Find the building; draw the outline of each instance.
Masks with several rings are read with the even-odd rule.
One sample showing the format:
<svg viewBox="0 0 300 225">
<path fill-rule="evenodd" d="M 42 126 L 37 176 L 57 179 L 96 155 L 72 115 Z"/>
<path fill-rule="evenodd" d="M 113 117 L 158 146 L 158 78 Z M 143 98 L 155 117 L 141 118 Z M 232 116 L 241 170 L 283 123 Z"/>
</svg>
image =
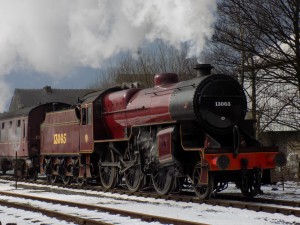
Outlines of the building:
<svg viewBox="0 0 300 225">
<path fill-rule="evenodd" d="M 46 86 L 41 89 L 15 89 L 11 102 L 9 109 L 9 111 L 13 111 L 29 107 L 36 106 L 42 104 L 53 102 L 59 102 L 66 103 L 71 105 L 75 105 L 78 101 L 78 100 L 88 93 L 92 92 L 92 89 L 54 89 L 50 86 Z"/>
<path fill-rule="evenodd" d="M 282 151 L 286 153 L 288 159 L 288 163 L 283 175 L 287 179 L 300 179 L 300 97 L 299 90 L 296 84 L 298 81 L 291 75 L 272 67 L 268 67 L 267 69 L 257 72 L 255 79 L 256 101 L 256 116 L 259 139 L 266 145 L 274 145 L 279 146 Z M 252 90 L 251 85 L 253 84 L 249 81 L 245 83 L 245 89 L 248 93 L 249 101 L 249 108 L 251 108 L 250 96 L 252 95 Z"/>
</svg>

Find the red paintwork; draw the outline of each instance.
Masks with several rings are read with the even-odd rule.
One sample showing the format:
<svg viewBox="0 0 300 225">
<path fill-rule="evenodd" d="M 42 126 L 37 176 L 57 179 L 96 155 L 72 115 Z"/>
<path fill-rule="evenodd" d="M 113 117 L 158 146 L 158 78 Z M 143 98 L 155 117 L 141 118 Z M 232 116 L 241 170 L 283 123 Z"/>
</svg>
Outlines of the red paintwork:
<svg viewBox="0 0 300 225">
<path fill-rule="evenodd" d="M 225 155 L 230 158 L 230 163 L 228 168 L 225 170 L 240 170 L 242 169 L 241 164 L 241 159 L 247 159 L 248 163 L 247 169 L 252 169 L 257 168 L 268 169 L 275 168 L 276 166 L 274 162 L 274 159 L 278 152 L 259 152 L 255 151 L 257 152 L 245 153 L 240 153 L 235 157 L 234 158 L 234 154 L 229 153 L 221 154 L 205 154 L 205 159 L 208 161 L 209 165 L 210 171 L 215 171 L 222 170 L 216 165 L 217 157 L 221 155 Z M 221 148 L 219 152 L 222 152 Z"/>
<path fill-rule="evenodd" d="M 80 152 L 85 153 L 89 153 L 93 152 L 94 148 L 94 143 L 93 130 L 93 126 L 92 124 L 89 124 L 85 125 L 81 125 L 80 128 Z"/>
<path fill-rule="evenodd" d="M 79 144 L 80 122 L 75 113 L 75 109 L 67 110 L 50 113 L 46 114 L 45 120 L 41 127 L 41 155 L 49 155 L 72 154 L 79 154 Z"/>
<path fill-rule="evenodd" d="M 154 84 L 156 87 L 159 86 L 164 86 L 170 84 L 177 83 L 178 81 L 178 75 L 174 73 L 165 73 L 161 74 L 156 74 L 154 78 Z"/>
<path fill-rule="evenodd" d="M 125 128 L 127 124 L 126 117 L 126 107 L 130 99 L 135 93 L 139 91 L 138 89 L 127 89 L 129 90 L 124 90 L 107 94 L 103 98 L 103 111 L 104 119 L 108 133 L 109 133 L 110 138 L 124 138 L 125 136 L 124 128 Z"/>
<path fill-rule="evenodd" d="M 173 160 L 172 152 L 173 146 L 172 137 L 174 129 L 173 127 L 159 131 L 157 134 L 157 140 L 158 146 L 159 160 L 161 163 L 165 163 Z"/>
<path fill-rule="evenodd" d="M 155 88 L 141 89 L 130 89 L 112 93 L 105 95 L 103 99 L 104 117 L 104 121 L 110 133 L 110 138 L 113 139 L 113 138 L 117 139 L 126 138 L 126 134 L 125 129 L 134 126 L 156 123 L 154 124 L 167 122 L 172 121 L 169 111 L 169 104 L 171 95 L 173 92 L 176 84 L 166 84 L 168 85 L 153 87 Z"/>
</svg>

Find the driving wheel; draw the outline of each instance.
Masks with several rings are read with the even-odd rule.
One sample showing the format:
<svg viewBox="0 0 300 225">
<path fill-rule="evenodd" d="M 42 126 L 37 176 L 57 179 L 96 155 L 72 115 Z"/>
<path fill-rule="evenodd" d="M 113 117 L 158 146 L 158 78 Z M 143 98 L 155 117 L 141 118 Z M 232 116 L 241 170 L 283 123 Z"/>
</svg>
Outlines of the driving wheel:
<svg viewBox="0 0 300 225">
<path fill-rule="evenodd" d="M 126 163 L 130 163 L 134 164 L 124 172 L 124 177 L 126 185 L 129 191 L 134 192 L 140 189 L 140 188 L 142 184 L 143 175 L 141 169 L 140 159 L 139 155 L 137 151 L 136 152 L 132 150 L 127 150 L 124 157 Z"/>
<path fill-rule="evenodd" d="M 212 175 L 208 175 L 208 183 L 206 184 L 202 184 L 200 183 L 201 169 L 201 165 L 199 162 L 194 168 L 192 178 L 195 194 L 201 199 L 209 199 L 214 189 L 214 180 Z"/>
<path fill-rule="evenodd" d="M 174 178 L 172 170 L 169 168 L 160 168 L 151 175 L 151 177 L 154 188 L 159 195 L 166 195 L 172 189 L 174 181 Z"/>
<path fill-rule="evenodd" d="M 112 163 L 115 163 L 115 157 L 113 151 L 109 149 L 106 149 L 106 150 L 102 156 L 101 157 L 99 163 L 99 172 L 100 178 L 102 185 L 104 188 L 106 190 L 114 188 L 117 182 L 118 177 L 117 174 L 117 167 Z"/>
</svg>

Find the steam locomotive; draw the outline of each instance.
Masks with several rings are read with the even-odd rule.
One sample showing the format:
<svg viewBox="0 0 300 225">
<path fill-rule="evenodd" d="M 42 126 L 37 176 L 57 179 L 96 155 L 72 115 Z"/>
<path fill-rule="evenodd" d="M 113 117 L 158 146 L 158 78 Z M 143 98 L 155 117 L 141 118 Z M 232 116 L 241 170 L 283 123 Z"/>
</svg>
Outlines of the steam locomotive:
<svg viewBox="0 0 300 225">
<path fill-rule="evenodd" d="M 154 87 L 145 89 L 113 87 L 105 90 L 89 93 L 73 107 L 59 102 L 43 104 L 16 112 L 0 115 L 1 132 L 0 145 L 1 166 L 3 173 L 14 165 L 14 151 L 19 153 L 18 170 L 24 177 L 35 179 L 38 173 L 46 174 L 49 181 L 54 183 L 60 180 L 66 184 L 74 181 L 81 185 L 90 180 L 98 180 L 105 190 L 112 189 L 118 185 L 125 185 L 132 193 L 150 185 L 158 194 L 163 195 L 186 188 L 192 188 L 198 197 L 202 199 L 210 198 L 212 193 L 224 190 L 230 182 L 235 182 L 240 189 L 243 195 L 253 197 L 261 192 L 261 184 L 270 182 L 270 170 L 285 165 L 287 157 L 276 147 L 263 147 L 253 136 L 253 121 L 245 119 L 247 108 L 247 101 L 243 90 L 239 83 L 229 75 L 219 74 L 211 75 L 211 64 L 198 64 L 195 69 L 199 72 L 197 77 L 186 81 L 178 82 L 178 74 L 170 73 L 157 74 L 154 78 Z"/>
</svg>

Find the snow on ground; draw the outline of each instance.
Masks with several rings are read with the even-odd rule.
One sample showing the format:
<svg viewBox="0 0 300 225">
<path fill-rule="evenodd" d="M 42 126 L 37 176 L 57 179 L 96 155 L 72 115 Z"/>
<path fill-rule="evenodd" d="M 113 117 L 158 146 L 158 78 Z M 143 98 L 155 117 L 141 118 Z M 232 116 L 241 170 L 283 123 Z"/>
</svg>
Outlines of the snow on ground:
<svg viewBox="0 0 300 225">
<path fill-rule="evenodd" d="M 63 225 L 67 224 L 71 225 L 74 223 L 69 223 L 55 219 L 56 218 L 50 218 L 39 213 L 35 213 L 31 212 L 29 213 L 23 210 L 19 210 L 17 209 L 0 206 L 0 220 L 2 223 L 2 225 L 4 225 L 8 223 L 16 223 L 17 225 L 30 224 L 58 224 Z"/>
<path fill-rule="evenodd" d="M 285 200 L 298 201 L 300 201 L 300 183 L 296 182 L 285 182 L 284 184 L 280 183 L 277 185 L 272 185 L 264 187 L 263 190 L 265 194 L 263 196 L 266 198 Z"/>
<path fill-rule="evenodd" d="M 276 199 L 281 200 L 300 201 L 300 183 L 287 181 L 283 183 L 280 182 L 274 185 L 265 185 L 261 188 L 264 194 L 258 196 L 259 198 Z M 240 193 L 240 190 L 236 188 L 234 184 L 230 183 L 228 189 L 227 189 L 221 192 L 222 193 Z"/>
<path fill-rule="evenodd" d="M 0 181 L 0 190 L 18 193 L 29 194 L 54 199 L 62 199 L 68 201 L 73 201 L 88 204 L 100 205 L 118 208 L 124 210 L 134 210 L 142 213 L 153 214 L 162 216 L 175 218 L 216 225 L 247 225 L 260 224 L 264 225 L 279 224 L 300 224 L 300 218 L 291 215 L 287 216 L 279 214 L 272 214 L 261 212 L 256 212 L 243 209 L 228 208 L 203 204 L 178 202 L 166 200 L 114 194 L 94 191 L 83 191 L 89 195 L 84 195 L 82 190 L 73 190 L 70 192 L 63 188 L 53 187 L 45 188 L 39 185 L 34 185 L 34 188 L 28 189 L 19 182 L 19 187 L 15 190 L 14 182 Z M 45 217 L 40 214 L 26 212 L 10 208 L 0 207 L 0 221 L 4 224 L 8 223 L 27 224 L 68 224 L 68 223 Z M 281 185 L 273 186 L 267 186 L 263 188 L 266 197 L 270 198 L 296 200 L 300 201 L 299 188 L 297 183 L 289 182 L 285 184 L 284 192 Z M 130 221 L 121 218 L 116 220 L 118 224 L 144 224 L 146 223 L 138 220 Z M 38 203 L 28 200 L 24 200 L 20 199 L 20 202 L 30 203 L 28 204 L 38 205 L 42 207 L 43 203 Z M 230 185 L 228 192 L 240 192 L 235 189 L 234 185 Z M 68 212 L 67 207 L 60 207 L 60 212 Z M 98 217 L 104 216 L 92 211 L 91 214 Z M 1 199 L 9 199 L 9 197 L 4 196 L 0 196 Z M 52 207 L 47 204 L 48 209 Z M 158 223 L 150 223 L 153 224 L 160 224 Z M 84 212 L 87 214 L 91 212 Z"/>
</svg>

